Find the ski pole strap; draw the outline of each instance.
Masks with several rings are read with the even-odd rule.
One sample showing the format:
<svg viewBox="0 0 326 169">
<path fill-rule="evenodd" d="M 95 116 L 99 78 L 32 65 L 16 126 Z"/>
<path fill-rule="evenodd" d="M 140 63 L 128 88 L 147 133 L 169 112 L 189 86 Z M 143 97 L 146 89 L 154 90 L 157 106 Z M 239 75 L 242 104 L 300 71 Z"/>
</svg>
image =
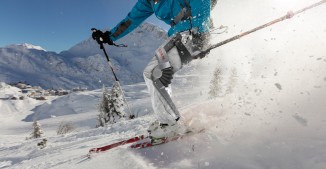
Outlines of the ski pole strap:
<svg viewBox="0 0 326 169">
<path fill-rule="evenodd" d="M 128 47 L 128 46 L 124 44 L 120 44 L 118 45 L 114 43 L 113 44 L 114 46 L 119 47 Z"/>
<path fill-rule="evenodd" d="M 220 27 L 210 30 L 210 34 L 222 34 L 228 31 L 228 26 L 223 26 L 222 24 Z M 218 31 L 220 32 L 217 32 Z"/>
<path fill-rule="evenodd" d="M 295 12 L 290 11 L 285 15 L 279 18 L 267 23 L 255 28 L 235 36 L 223 41 L 211 46 L 206 50 L 201 52 L 201 54 L 205 54 L 210 52 L 210 50 L 214 49 L 221 46 L 233 41 L 241 38 L 242 37 L 257 31 L 272 25 L 285 20 L 287 19 L 291 19 L 292 17 L 308 10 L 318 6 L 324 3 L 326 3 L 326 0 L 321 0 L 323 1 L 320 1 L 311 5 L 301 9 Z"/>
</svg>

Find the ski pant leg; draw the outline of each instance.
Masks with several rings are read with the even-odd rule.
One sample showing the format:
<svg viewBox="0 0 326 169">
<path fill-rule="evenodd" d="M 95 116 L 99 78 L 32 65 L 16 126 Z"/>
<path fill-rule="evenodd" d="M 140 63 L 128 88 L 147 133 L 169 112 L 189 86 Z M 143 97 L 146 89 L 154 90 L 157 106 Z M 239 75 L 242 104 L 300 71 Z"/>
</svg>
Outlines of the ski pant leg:
<svg viewBox="0 0 326 169">
<path fill-rule="evenodd" d="M 171 124 L 175 123 L 180 118 L 180 114 L 167 91 L 165 87 L 170 83 L 174 73 L 181 69 L 183 64 L 189 63 L 199 51 L 204 39 L 200 38 L 202 35 L 197 37 L 192 35 L 188 32 L 184 32 L 174 36 L 167 41 L 157 50 L 156 49 L 156 54 L 147 66 L 144 71 L 144 78 L 150 92 L 152 104 L 154 111 L 161 122 L 166 122 Z M 171 74 L 163 71 L 167 69 L 171 70 L 170 68 L 172 68 L 173 73 Z M 194 37 L 194 39 L 190 38 L 192 36 Z M 193 46 L 197 46 L 196 48 Z"/>
<path fill-rule="evenodd" d="M 158 61 L 155 56 L 153 58 L 146 67 L 143 73 L 145 82 L 147 86 L 151 96 L 151 100 L 153 109 L 159 121 L 163 123 L 175 124 L 176 123 L 176 119 L 180 118 L 180 117 L 179 113 L 174 104 L 170 96 L 165 88 L 162 84 L 156 84 L 161 82 L 158 81 L 153 79 L 152 74 L 154 69 L 158 66 Z"/>
</svg>

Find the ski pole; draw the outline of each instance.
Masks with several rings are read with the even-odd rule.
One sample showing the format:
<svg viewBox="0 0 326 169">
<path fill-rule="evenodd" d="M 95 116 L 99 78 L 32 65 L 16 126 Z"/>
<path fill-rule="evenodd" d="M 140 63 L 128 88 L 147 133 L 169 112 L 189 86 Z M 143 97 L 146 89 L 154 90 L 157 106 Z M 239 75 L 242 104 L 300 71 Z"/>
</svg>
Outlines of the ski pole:
<svg viewBox="0 0 326 169">
<path fill-rule="evenodd" d="M 323 1 L 320 1 L 311 5 L 301 9 L 295 12 L 290 11 L 285 15 L 279 18 L 267 23 L 250 30 L 237 35 L 232 37 L 228 39 L 211 46 L 207 49 L 201 52 L 200 54 L 205 54 L 211 51 L 211 50 L 226 44 L 233 41 L 241 38 L 242 37 L 257 31 L 270 26 L 279 22 L 283 21 L 287 19 L 291 19 L 292 17 L 308 10 L 321 5 L 322 4 L 326 2 L 326 0 L 321 0 Z"/>
<path fill-rule="evenodd" d="M 119 81 L 119 80 L 116 75 L 113 68 L 112 64 L 109 57 L 103 44 L 102 42 L 100 45 L 101 50 L 102 49 L 104 53 L 110 68 L 114 76 L 115 80 L 115 81 Z"/>
</svg>

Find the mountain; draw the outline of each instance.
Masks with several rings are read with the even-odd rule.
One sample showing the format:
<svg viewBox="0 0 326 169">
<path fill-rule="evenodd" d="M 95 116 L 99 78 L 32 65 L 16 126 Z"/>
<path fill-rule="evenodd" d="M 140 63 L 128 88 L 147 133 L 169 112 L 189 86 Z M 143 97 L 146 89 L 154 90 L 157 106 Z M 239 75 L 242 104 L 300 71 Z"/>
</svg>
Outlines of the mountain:
<svg viewBox="0 0 326 169">
<path fill-rule="evenodd" d="M 99 49 L 99 45 L 90 37 L 84 41 L 72 47 L 69 50 L 58 53 L 45 51 L 42 47 L 29 44 L 10 45 L 0 49 L 0 71 L 3 72 L 0 76 L 0 80 L 8 83 L 21 81 L 25 81 L 33 85 L 37 85 L 46 88 L 65 88 L 70 89 L 76 87 L 86 87 L 92 89 L 101 87 L 103 84 L 107 85 L 111 85 L 113 81 L 112 75 L 102 51 Z M 142 72 L 149 61 L 154 55 L 155 49 L 167 38 L 164 30 L 154 25 L 148 23 L 144 23 L 131 33 L 115 43 L 122 43 L 129 46 L 126 48 L 119 48 L 110 46 L 106 46 L 107 51 L 114 66 L 117 75 L 122 84 L 128 84 L 135 83 L 143 81 Z"/>
<path fill-rule="evenodd" d="M 38 46 L 26 43 L 22 43 L 24 44 L 10 45 L 7 47 L 14 47 L 22 49 L 31 49 L 43 51 L 47 51 L 40 46 Z"/>
</svg>

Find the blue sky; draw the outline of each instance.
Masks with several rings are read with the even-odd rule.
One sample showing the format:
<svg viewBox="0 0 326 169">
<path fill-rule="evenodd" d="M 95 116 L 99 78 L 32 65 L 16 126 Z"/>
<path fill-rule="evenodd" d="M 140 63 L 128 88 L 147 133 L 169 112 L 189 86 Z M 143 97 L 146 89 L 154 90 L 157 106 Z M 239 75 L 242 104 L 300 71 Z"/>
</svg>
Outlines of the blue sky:
<svg viewBox="0 0 326 169">
<path fill-rule="evenodd" d="M 136 2 L 138 0 L 0 0 L 0 47 L 2 47 L 10 44 L 29 43 L 41 46 L 47 50 L 59 52 L 68 49 L 77 43 L 89 37 L 91 33 L 90 28 L 95 27 L 100 29 L 113 27 L 126 16 Z M 146 21 L 159 25 L 165 29 L 169 28 L 166 26 L 154 16 L 153 16 Z"/>
</svg>

